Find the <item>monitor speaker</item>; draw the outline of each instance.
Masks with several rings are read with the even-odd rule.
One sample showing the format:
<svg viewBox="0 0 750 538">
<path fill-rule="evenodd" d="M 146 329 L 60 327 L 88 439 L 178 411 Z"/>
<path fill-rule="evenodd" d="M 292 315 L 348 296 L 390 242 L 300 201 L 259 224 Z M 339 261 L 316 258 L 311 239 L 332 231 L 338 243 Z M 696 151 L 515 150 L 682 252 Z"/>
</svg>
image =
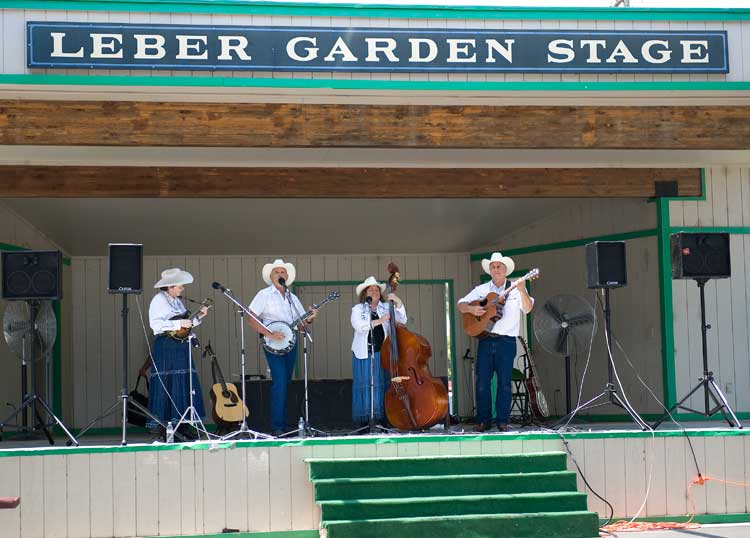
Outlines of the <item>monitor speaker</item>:
<svg viewBox="0 0 750 538">
<path fill-rule="evenodd" d="M 697 233 L 679 232 L 671 235 L 671 245 L 672 277 L 676 279 L 719 278 L 727 278 L 731 276 L 729 233 Z"/>
<path fill-rule="evenodd" d="M 1 256 L 2 262 L 2 298 L 8 300 L 53 300 L 62 298 L 62 255 L 60 251 L 4 251 Z"/>
<path fill-rule="evenodd" d="M 109 244 L 109 286 L 108 291 L 111 293 L 121 293 L 138 294 L 142 293 L 143 287 L 142 283 L 143 271 L 143 244 Z"/>
<path fill-rule="evenodd" d="M 621 241 L 597 241 L 586 245 L 587 285 L 589 289 L 600 288 L 617 288 L 627 285 L 625 250 L 625 243 Z"/>
</svg>

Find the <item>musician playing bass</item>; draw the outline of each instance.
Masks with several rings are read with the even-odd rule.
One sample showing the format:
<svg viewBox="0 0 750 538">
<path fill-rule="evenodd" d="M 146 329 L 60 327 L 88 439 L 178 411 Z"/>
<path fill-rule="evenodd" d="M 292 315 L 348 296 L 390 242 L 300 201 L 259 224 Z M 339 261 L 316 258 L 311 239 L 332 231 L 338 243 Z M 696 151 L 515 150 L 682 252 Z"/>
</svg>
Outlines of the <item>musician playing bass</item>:
<svg viewBox="0 0 750 538">
<path fill-rule="evenodd" d="M 281 259 L 276 259 L 271 263 L 265 264 L 262 270 L 262 277 L 268 286 L 257 293 L 248 308 L 254 314 L 262 321 L 264 326 L 251 319 L 248 320 L 251 326 L 263 335 L 273 339 L 280 339 L 285 336 L 281 333 L 270 331 L 265 325 L 277 321 L 293 324 L 298 318 L 297 311 L 301 314 L 306 312 L 297 296 L 287 289 L 295 280 L 296 270 L 293 264 L 285 262 Z M 297 342 L 294 346 L 284 354 L 274 354 L 264 350 L 272 378 L 271 395 L 271 411 L 272 433 L 277 436 L 287 430 L 287 418 L 286 399 L 287 387 L 293 374 L 297 356 Z M 317 309 L 311 309 L 311 314 L 302 322 L 310 325 L 317 314 Z M 292 308 L 287 297 L 288 293 L 296 309 Z"/>
<path fill-rule="evenodd" d="M 193 404 L 199 416 L 204 419 L 205 415 L 201 388 L 192 358 L 190 356 L 190 342 L 186 340 L 181 342 L 168 335 L 183 328 L 189 328 L 199 325 L 209 310 L 203 305 L 191 319 L 177 319 L 185 316 L 187 311 L 180 298 L 186 284 L 193 283 L 193 275 L 178 268 L 173 268 L 162 271 L 160 280 L 153 286 L 161 291 L 151 300 L 149 311 L 149 324 L 155 336 L 152 352 L 154 366 L 150 374 L 148 406 L 150 412 L 165 424 L 170 420 L 175 426 L 183 413 L 190 405 L 189 380 L 188 375 L 192 375 L 194 394 Z M 182 425 L 178 431 L 186 438 L 195 437 L 186 425 Z M 146 426 L 153 429 L 159 427 L 156 422 L 150 421 Z"/>
<path fill-rule="evenodd" d="M 511 405 L 511 376 L 516 352 L 517 338 L 520 334 L 521 312 L 527 314 L 533 309 L 534 299 L 529 296 L 523 283 L 509 292 L 503 304 L 498 304 L 498 315 L 502 311 L 502 316 L 494 325 L 489 335 L 479 340 L 476 363 L 476 393 L 477 425 L 473 430 L 480 433 L 492 428 L 491 397 L 491 379 L 495 373 L 497 377 L 497 391 L 495 405 L 495 412 L 498 431 L 507 431 Z M 491 281 L 477 286 L 458 302 L 459 311 L 481 317 L 486 311 L 483 306 L 469 304 L 475 301 L 481 301 L 491 293 L 501 294 L 510 284 L 506 277 L 512 273 L 515 267 L 513 260 L 495 251 L 489 259 L 483 259 L 481 263 L 484 271 L 491 276 Z"/>
</svg>

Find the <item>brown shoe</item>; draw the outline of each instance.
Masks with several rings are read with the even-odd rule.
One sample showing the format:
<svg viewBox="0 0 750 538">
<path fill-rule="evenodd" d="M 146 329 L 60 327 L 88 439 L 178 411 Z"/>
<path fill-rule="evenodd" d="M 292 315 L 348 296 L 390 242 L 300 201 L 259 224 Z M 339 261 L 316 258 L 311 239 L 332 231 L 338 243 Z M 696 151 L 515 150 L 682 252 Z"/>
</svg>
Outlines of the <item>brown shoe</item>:
<svg viewBox="0 0 750 538">
<path fill-rule="evenodd" d="M 486 432 L 487 431 L 491 428 L 491 424 L 480 422 L 473 428 L 473 432 L 480 433 Z"/>
<path fill-rule="evenodd" d="M 511 431 L 511 429 L 509 425 L 507 424 L 498 424 L 497 427 L 498 432 L 502 433 Z"/>
</svg>

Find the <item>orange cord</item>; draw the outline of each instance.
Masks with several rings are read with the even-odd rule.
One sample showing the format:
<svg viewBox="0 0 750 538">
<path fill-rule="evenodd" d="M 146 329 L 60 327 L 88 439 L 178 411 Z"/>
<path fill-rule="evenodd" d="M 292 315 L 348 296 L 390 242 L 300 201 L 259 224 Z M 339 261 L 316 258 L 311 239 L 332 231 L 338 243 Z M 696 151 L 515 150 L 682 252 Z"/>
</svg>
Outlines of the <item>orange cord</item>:
<svg viewBox="0 0 750 538">
<path fill-rule="evenodd" d="M 695 503 L 692 494 L 692 487 L 695 485 L 704 485 L 709 481 L 714 481 L 745 488 L 750 487 L 749 483 L 729 481 L 704 475 L 699 475 L 692 479 L 687 489 L 687 494 L 690 504 L 691 509 L 688 521 L 683 523 L 673 522 L 632 522 L 625 520 L 620 520 L 600 528 L 607 533 L 624 532 L 637 532 L 659 530 L 692 529 L 699 528 L 700 524 L 691 522 L 695 516 Z"/>
</svg>

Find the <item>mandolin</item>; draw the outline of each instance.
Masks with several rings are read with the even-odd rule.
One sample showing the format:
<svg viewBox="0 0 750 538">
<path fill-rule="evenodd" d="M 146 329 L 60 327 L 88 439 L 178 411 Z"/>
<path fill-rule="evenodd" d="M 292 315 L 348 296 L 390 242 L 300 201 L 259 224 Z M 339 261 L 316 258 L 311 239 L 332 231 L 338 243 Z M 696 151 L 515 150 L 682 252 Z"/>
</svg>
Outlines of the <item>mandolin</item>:
<svg viewBox="0 0 750 538">
<path fill-rule="evenodd" d="M 464 330 L 469 336 L 482 338 L 488 335 L 497 321 L 502 318 L 502 312 L 505 300 L 510 292 L 519 285 L 527 280 L 531 280 L 537 278 L 540 272 L 538 268 L 534 268 L 525 275 L 514 282 L 500 294 L 494 293 L 490 293 L 483 299 L 479 301 L 474 301 L 470 303 L 473 306 L 482 306 L 487 311 L 481 316 L 476 316 L 470 313 L 463 313 L 462 320 Z"/>
<path fill-rule="evenodd" d="M 192 327 L 183 327 L 179 329 L 167 332 L 168 336 L 180 342 L 184 342 L 189 338 L 192 331 Z M 210 298 L 206 298 L 200 303 L 187 299 L 189 301 L 200 305 L 196 310 L 196 314 L 202 307 L 211 308 L 213 304 L 213 300 Z M 184 313 L 170 318 L 170 320 L 175 320 L 192 319 L 195 314 L 191 314 L 188 310 Z"/>
<path fill-rule="evenodd" d="M 212 404 L 212 415 L 216 424 L 221 427 L 225 427 L 237 424 L 243 421 L 243 409 L 245 417 L 249 415 L 247 407 L 243 403 L 234 384 L 225 382 L 225 380 L 217 359 L 209 341 L 208 345 L 204 349 L 203 356 L 209 355 L 211 358 L 211 364 L 213 383 L 210 393 Z"/>
</svg>

